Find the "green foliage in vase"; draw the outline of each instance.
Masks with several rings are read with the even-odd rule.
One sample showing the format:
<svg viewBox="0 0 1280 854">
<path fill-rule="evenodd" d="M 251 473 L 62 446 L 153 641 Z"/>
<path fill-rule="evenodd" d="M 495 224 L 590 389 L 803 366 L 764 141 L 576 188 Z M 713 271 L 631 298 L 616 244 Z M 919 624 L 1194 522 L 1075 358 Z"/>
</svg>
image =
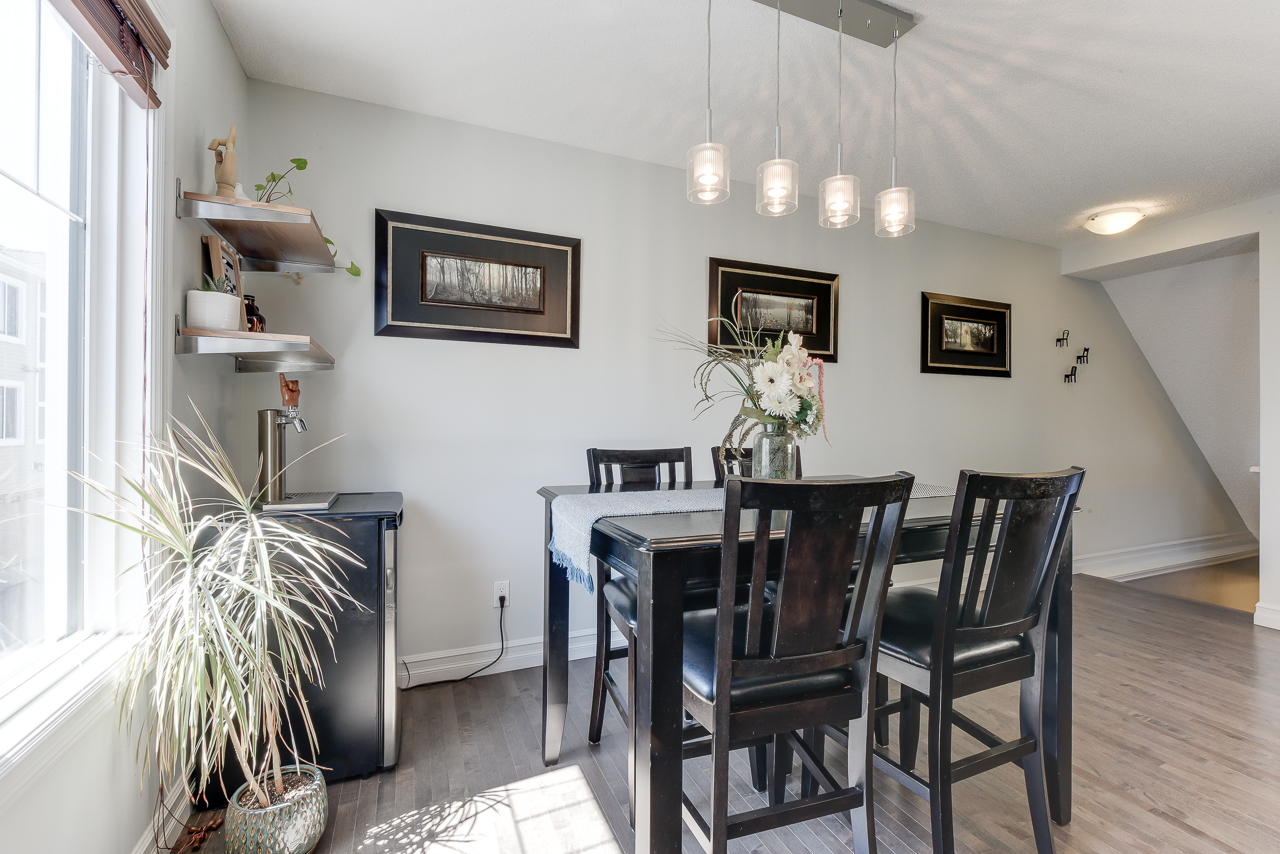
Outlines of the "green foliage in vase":
<svg viewBox="0 0 1280 854">
<path fill-rule="evenodd" d="M 287 519 L 254 510 L 260 494 L 245 489 L 205 419 L 197 412 L 203 430 L 199 433 L 178 422 L 145 449 L 145 471 L 136 477 L 121 473 L 123 492 L 81 476 L 80 480 L 114 505 L 114 513 L 87 513 L 142 537 L 144 556 L 140 563 L 146 596 L 146 612 L 137 643 L 128 658 L 118 696 L 122 725 L 130 726 L 138 713 L 145 719 L 138 738 L 137 760 L 144 767 L 153 761 L 163 780 L 183 779 L 191 795 L 204 791 L 214 776 L 221 780 L 227 743 L 260 806 L 269 806 L 268 787 L 283 791 L 282 752 L 301 762 L 299 740 L 315 755 L 315 731 L 302 689 L 306 682 L 321 684 L 320 658 L 309 632 L 318 627 L 332 649 L 333 607 L 340 599 L 357 608 L 341 584 L 339 561 L 360 567 L 360 559 L 350 550 L 291 525 Z M 189 476 L 201 476 L 218 488 L 216 498 L 197 498 L 188 491 Z M 291 704 L 300 712 L 292 721 L 304 731 L 292 731 L 285 710 Z"/>
</svg>

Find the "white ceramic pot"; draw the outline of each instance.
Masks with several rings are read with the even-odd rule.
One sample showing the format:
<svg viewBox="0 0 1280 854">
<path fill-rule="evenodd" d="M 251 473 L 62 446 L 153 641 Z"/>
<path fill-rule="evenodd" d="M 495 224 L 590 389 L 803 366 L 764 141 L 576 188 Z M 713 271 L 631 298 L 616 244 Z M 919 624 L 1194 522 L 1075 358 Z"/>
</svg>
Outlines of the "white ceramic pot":
<svg viewBox="0 0 1280 854">
<path fill-rule="evenodd" d="M 190 290 L 187 294 L 187 328 L 230 331 L 236 331 L 240 329 L 241 298 L 237 296 L 216 291 Z"/>
</svg>

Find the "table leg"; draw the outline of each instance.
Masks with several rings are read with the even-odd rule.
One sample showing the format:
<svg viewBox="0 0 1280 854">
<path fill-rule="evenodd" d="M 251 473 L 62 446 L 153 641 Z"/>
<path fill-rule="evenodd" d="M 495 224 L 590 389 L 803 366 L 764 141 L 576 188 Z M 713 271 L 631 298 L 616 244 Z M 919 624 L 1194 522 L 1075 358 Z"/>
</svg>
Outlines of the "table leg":
<svg viewBox="0 0 1280 854">
<path fill-rule="evenodd" d="M 1071 819 L 1072 753 L 1072 572 L 1073 568 L 1072 531 L 1069 527 L 1058 571 L 1053 597 L 1049 611 L 1049 623 L 1046 641 L 1046 662 L 1043 732 L 1050 817 L 1056 824 L 1067 825 Z"/>
<path fill-rule="evenodd" d="M 546 506 L 544 557 L 544 581 L 543 716 L 542 725 L 544 766 L 558 764 L 567 710 L 568 690 L 568 644 L 569 582 L 565 569 L 553 560 L 549 546 L 551 539 L 551 503 L 548 499 Z"/>
<path fill-rule="evenodd" d="M 633 663 L 636 668 L 635 739 L 635 854 L 681 851 L 683 700 L 683 595 L 685 572 L 681 561 L 650 552 L 640 552 L 636 643 Z"/>
</svg>

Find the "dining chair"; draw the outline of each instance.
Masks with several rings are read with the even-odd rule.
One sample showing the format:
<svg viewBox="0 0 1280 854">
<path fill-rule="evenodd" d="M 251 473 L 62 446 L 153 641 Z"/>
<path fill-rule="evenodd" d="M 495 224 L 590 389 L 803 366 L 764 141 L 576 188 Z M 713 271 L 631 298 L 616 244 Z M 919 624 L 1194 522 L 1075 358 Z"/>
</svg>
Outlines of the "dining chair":
<svg viewBox="0 0 1280 854">
<path fill-rule="evenodd" d="M 721 446 L 714 446 L 711 450 L 716 486 L 722 486 L 725 480 L 726 474 L 737 475 L 748 478 L 752 476 L 752 468 L 751 463 L 753 451 L 750 447 L 739 449 L 732 447 L 724 447 L 724 459 L 722 463 L 720 454 Z M 800 449 L 797 445 L 796 455 L 795 479 L 802 480 L 802 471 Z"/>
<path fill-rule="evenodd" d="M 1017 762 L 1023 769 L 1038 854 L 1053 854 L 1042 736 L 1047 614 L 1070 521 L 1085 471 L 1080 467 L 1049 474 L 997 474 L 961 471 L 937 593 L 922 587 L 897 587 L 887 592 L 878 663 L 880 673 L 902 684 L 899 702 L 882 704 L 881 717 L 899 713 L 899 760 L 876 749 L 875 765 L 930 803 L 933 854 L 954 854 L 952 785 L 1006 763 Z M 1008 742 L 953 708 L 956 699 L 1013 682 L 1020 683 L 1020 736 Z M 922 705 L 929 707 L 928 781 L 914 772 Z M 959 760 L 952 760 L 952 726 L 979 741 L 987 749 Z M 814 749 L 821 752 L 821 734 Z"/>
<path fill-rule="evenodd" d="M 611 700 L 628 730 L 628 781 L 634 781 L 634 656 L 638 606 L 635 579 L 624 575 L 613 576 L 608 564 L 595 560 L 594 564 L 596 577 L 596 652 L 588 740 L 590 744 L 598 744 L 602 734 L 606 696 Z M 680 484 L 686 487 L 692 485 L 692 455 L 690 447 L 644 450 L 613 450 L 593 448 L 587 450 L 590 484 L 595 487 L 618 484 L 620 488 L 655 488 Z M 715 608 L 718 591 L 713 587 L 687 591 L 684 603 L 684 611 Z M 765 791 L 767 755 L 763 749 L 752 749 L 750 760 L 753 784 L 758 791 Z M 610 661 L 628 658 L 628 683 L 625 699 L 609 667 Z M 628 645 L 616 649 L 612 648 L 610 623 L 617 626 Z M 634 821 L 634 785 L 630 785 L 630 818 Z M 677 481 L 677 464 L 681 467 L 681 480 Z"/>
<path fill-rule="evenodd" d="M 866 853 L 876 850 L 871 783 L 874 677 L 884 594 L 914 476 L 900 472 L 892 476 L 848 481 L 805 482 L 727 478 L 717 609 L 686 614 L 684 620 L 684 706 L 697 725 L 686 727 L 684 759 L 711 755 L 709 816 L 704 817 L 682 791 L 684 821 L 707 852 L 722 854 L 731 839 L 840 812 L 851 812 L 855 850 Z M 729 816 L 729 751 L 767 743 L 770 762 L 768 806 Z M 837 721 L 864 721 L 861 734 L 849 737 L 850 781 L 843 787 L 796 732 Z M 786 803 L 785 778 L 794 751 L 826 791 Z M 742 514 L 753 530 L 748 602 L 735 607 Z M 851 565 L 861 563 L 851 605 L 845 605 Z M 786 534 L 771 558 L 771 528 L 784 523 Z M 776 600 L 767 603 L 764 589 L 768 574 L 777 576 Z M 865 538 L 859 535 L 867 511 L 870 517 Z"/>
</svg>

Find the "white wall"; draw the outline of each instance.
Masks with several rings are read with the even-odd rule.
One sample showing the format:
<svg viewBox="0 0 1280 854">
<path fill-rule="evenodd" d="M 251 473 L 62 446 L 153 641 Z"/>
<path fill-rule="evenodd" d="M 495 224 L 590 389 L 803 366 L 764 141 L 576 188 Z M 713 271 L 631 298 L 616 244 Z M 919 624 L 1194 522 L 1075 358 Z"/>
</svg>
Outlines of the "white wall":
<svg viewBox="0 0 1280 854">
<path fill-rule="evenodd" d="M 157 156 L 165 207 L 152 214 L 170 249 L 171 272 L 164 274 L 162 305 L 150 322 L 161 326 L 160 342 L 167 348 L 162 375 L 156 379 L 166 400 L 171 387 L 179 416 L 189 417 L 188 395 L 217 423 L 225 421 L 235 380 L 223 366 L 197 360 L 176 361 L 172 349 L 173 319 L 189 287 L 199 287 L 201 234 L 195 224 L 173 219 L 173 179 L 180 176 L 187 188 L 212 186 L 212 154 L 203 150 L 211 138 L 224 135 L 232 123 L 241 123 L 239 138 L 247 140 L 248 84 L 217 17 L 205 0 L 151 0 L 150 4 L 162 20 L 173 42 L 170 69 L 159 76 L 157 89 L 165 103 L 159 116 L 163 149 Z M 152 782 L 142 787 L 136 772 L 132 738 L 118 734 L 114 704 L 103 701 L 93 706 L 93 719 L 84 723 L 82 733 L 50 756 L 43 772 L 20 796 L 0 803 L 0 846 L 6 852 L 43 851 L 82 854 L 119 854 L 130 851 L 148 834 L 155 790 Z M 137 442 L 140 437 L 123 436 L 122 441 Z M 135 275 L 131 286 L 142 287 Z"/>
<path fill-rule="evenodd" d="M 1258 325 L 1258 254 L 1253 252 L 1104 282 L 1107 291 L 1188 428 L 1249 529 L 1257 536 L 1259 523 L 1259 475 L 1247 470 L 1258 463 L 1259 442 Z"/>
<path fill-rule="evenodd" d="M 1255 624 L 1280 630 L 1280 478 L 1267 475 L 1280 469 L 1280 396 L 1269 392 L 1280 386 L 1280 340 L 1272 333 L 1280 322 L 1280 196 L 1270 196 L 1208 213 L 1134 229 L 1132 233 L 1094 240 L 1063 250 L 1060 269 L 1065 274 L 1105 280 L 1138 272 L 1165 269 L 1183 262 L 1178 259 L 1207 248 L 1228 246 L 1242 238 L 1257 239 L 1258 259 L 1259 396 L 1259 524 L 1260 599 L 1254 614 Z"/>
<path fill-rule="evenodd" d="M 1053 470 L 1077 463 L 1088 468 L 1076 553 L 1097 552 L 1243 530 L 1242 523 L 1101 286 L 1060 276 L 1058 251 L 924 222 L 911 237 L 889 241 L 873 237 L 868 212 L 853 230 L 820 230 L 812 197 L 791 217 L 769 220 L 753 213 L 753 187 L 736 184 L 730 201 L 707 209 L 684 201 L 684 175 L 674 170 L 475 127 L 255 81 L 249 85 L 254 146 L 242 155 L 252 174 L 265 173 L 294 157 L 308 157 L 310 168 L 294 182 L 296 203 L 312 207 L 328 235 L 366 270 L 365 277 L 312 276 L 301 287 L 280 276 L 253 274 L 248 280 L 273 330 L 311 332 L 338 360 L 334 373 L 302 374 L 302 406 L 312 432 L 291 444 L 290 455 L 337 435 L 345 437 L 295 469 L 290 489 L 397 490 L 405 493 L 406 515 L 401 544 L 401 651 L 409 656 L 495 642 L 492 581 L 511 580 L 510 638 L 541 636 L 542 508 L 538 485 L 583 482 L 585 447 L 694 446 L 699 477 L 710 475 L 709 451 L 732 416 L 726 408 L 693 421 L 692 356 L 654 340 L 664 320 L 696 333 L 705 327 L 708 255 L 838 272 L 841 276 L 840 362 L 827 372 L 831 448 L 817 438 L 804 445 L 806 471 L 875 474 L 905 467 L 924 481 L 952 483 L 960 466 L 997 470 Z M 373 212 L 376 207 L 583 238 L 582 339 L 578 350 L 374 337 L 373 330 Z M 926 376 L 919 372 L 919 314 L 922 289 L 1012 302 L 1013 379 Z M 237 377 L 231 444 L 244 471 L 255 457 L 254 411 L 280 404 L 274 375 Z M 1061 382 L 1070 358 L 1052 339 L 1068 326 L 1074 343 L 1091 345 L 1094 361 L 1074 387 Z M 577 596 L 572 628 L 590 626 L 586 596 Z"/>
</svg>

